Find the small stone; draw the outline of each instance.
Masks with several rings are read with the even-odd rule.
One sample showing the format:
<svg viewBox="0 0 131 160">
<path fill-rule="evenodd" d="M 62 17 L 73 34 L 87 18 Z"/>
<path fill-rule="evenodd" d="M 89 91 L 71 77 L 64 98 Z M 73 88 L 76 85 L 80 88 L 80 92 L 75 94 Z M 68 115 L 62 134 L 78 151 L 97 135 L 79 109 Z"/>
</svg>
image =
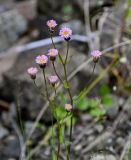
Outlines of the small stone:
<svg viewBox="0 0 131 160">
<path fill-rule="evenodd" d="M 116 158 L 112 155 L 106 155 L 98 154 L 96 155 L 92 155 L 90 160 L 116 160 Z"/>
<path fill-rule="evenodd" d="M 82 147 L 79 143 L 75 148 L 76 152 L 77 151 L 81 150 Z"/>
<path fill-rule="evenodd" d="M 104 128 L 103 125 L 99 124 L 95 126 L 95 128 L 100 134 L 102 132 Z"/>
<path fill-rule="evenodd" d="M 124 143 L 125 145 L 125 141 L 122 137 L 118 137 L 116 141 L 117 144 L 121 146 L 123 146 Z"/>
<path fill-rule="evenodd" d="M 0 139 L 4 138 L 5 137 L 8 135 L 9 135 L 9 133 L 7 129 L 0 125 Z"/>
</svg>

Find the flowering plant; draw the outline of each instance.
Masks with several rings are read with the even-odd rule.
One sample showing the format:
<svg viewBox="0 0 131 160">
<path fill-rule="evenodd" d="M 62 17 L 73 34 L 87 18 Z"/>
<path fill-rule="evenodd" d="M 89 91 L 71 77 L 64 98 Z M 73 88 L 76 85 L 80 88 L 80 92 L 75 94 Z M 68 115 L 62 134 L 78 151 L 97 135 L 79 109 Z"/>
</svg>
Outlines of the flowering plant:
<svg viewBox="0 0 131 160">
<path fill-rule="evenodd" d="M 52 116 L 52 139 L 55 137 L 53 136 L 55 128 L 54 129 L 53 118 L 55 117 L 57 124 L 57 126 L 58 130 L 56 131 L 58 136 L 57 146 L 58 145 L 57 151 L 55 150 L 53 146 L 53 152 L 51 153 L 56 153 L 57 160 L 59 159 L 61 147 L 61 130 L 67 119 L 71 120 L 70 121 L 69 138 L 69 144 L 65 146 L 67 150 L 67 159 L 69 160 L 71 156 L 71 149 L 72 137 L 73 123 L 73 119 L 75 107 L 75 101 L 72 95 L 71 89 L 67 76 L 67 69 L 69 49 L 69 43 L 72 37 L 72 31 L 70 28 L 66 27 L 61 28 L 59 34 L 65 41 L 67 44 L 67 51 L 64 58 L 61 55 L 56 47 L 54 42 L 53 39 L 53 34 L 57 25 L 56 21 L 54 20 L 48 20 L 47 23 L 48 28 L 52 42 L 53 48 L 49 49 L 47 55 L 38 55 L 36 58 L 36 62 L 41 70 L 43 74 L 45 88 L 45 92 L 43 95 L 39 89 L 36 83 L 36 81 L 38 69 L 32 67 L 27 70 L 30 76 L 34 82 L 35 86 L 39 92 L 48 102 L 51 110 Z M 58 98 L 57 100 L 58 95 L 57 90 L 57 86 L 60 82 L 63 85 L 65 90 L 68 94 L 68 99 L 66 100 L 65 98 L 65 103 L 63 107 L 63 108 L 66 112 L 65 116 L 61 118 L 57 111 L 58 109 Z M 99 60 L 102 54 L 103 53 L 97 50 L 91 52 L 91 55 L 93 59 L 94 62 L 93 73 L 95 68 L 96 64 Z M 56 61 L 55 61 L 57 57 L 60 61 L 62 65 L 64 73 L 64 78 L 63 78 L 59 75 L 55 65 Z M 46 75 L 46 71 L 47 63 L 50 61 L 53 67 L 54 72 L 55 73 L 47 78 Z M 54 96 L 52 100 L 49 95 L 49 91 L 48 87 L 52 87 L 52 88 L 54 92 Z M 49 83 L 51 85 L 48 85 L 48 81 Z M 54 142 L 52 145 L 54 146 Z"/>
</svg>

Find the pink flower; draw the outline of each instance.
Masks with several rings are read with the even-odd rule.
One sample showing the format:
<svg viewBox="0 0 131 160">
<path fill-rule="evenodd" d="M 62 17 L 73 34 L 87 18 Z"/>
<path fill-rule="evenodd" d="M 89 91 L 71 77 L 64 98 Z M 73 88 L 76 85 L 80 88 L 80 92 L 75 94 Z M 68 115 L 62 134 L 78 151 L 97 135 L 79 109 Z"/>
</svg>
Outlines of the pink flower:
<svg viewBox="0 0 131 160">
<path fill-rule="evenodd" d="M 101 57 L 102 54 L 103 53 L 98 50 L 95 50 L 91 52 L 91 54 L 93 58 L 94 62 L 97 62 L 100 57 Z"/>
<path fill-rule="evenodd" d="M 37 75 L 38 69 L 35 67 L 30 67 L 30 69 L 29 67 L 27 71 L 28 73 L 31 77 L 33 79 L 37 78 L 36 77 L 36 73 Z"/>
<path fill-rule="evenodd" d="M 52 19 L 53 20 L 48 20 L 47 23 L 48 28 L 49 26 L 49 29 L 54 29 L 57 25 L 56 21 Z"/>
<path fill-rule="evenodd" d="M 54 86 L 58 81 L 58 77 L 55 75 L 53 76 L 48 77 L 49 83 L 53 85 Z"/>
<path fill-rule="evenodd" d="M 47 54 L 50 58 L 50 60 L 54 61 L 55 60 L 57 55 L 58 55 L 58 50 L 56 49 L 50 49 L 49 51 L 48 49 L 48 54 Z"/>
<path fill-rule="evenodd" d="M 48 61 L 48 57 L 44 55 L 40 55 L 36 57 L 36 63 L 39 64 L 40 67 L 43 68 L 45 67 Z"/>
<path fill-rule="evenodd" d="M 67 27 L 64 27 L 60 30 L 59 35 L 66 40 L 69 40 L 71 38 L 72 34 L 72 30 L 71 29 Z"/>
<path fill-rule="evenodd" d="M 74 107 L 70 104 L 65 104 L 65 108 L 67 112 L 70 112 L 73 108 Z"/>
</svg>

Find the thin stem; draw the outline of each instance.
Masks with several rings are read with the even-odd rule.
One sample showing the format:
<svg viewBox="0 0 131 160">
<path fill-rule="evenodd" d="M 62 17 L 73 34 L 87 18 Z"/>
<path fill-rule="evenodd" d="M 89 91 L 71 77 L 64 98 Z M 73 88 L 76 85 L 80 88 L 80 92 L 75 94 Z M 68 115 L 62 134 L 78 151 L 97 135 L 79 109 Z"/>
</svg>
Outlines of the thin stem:
<svg viewBox="0 0 131 160">
<path fill-rule="evenodd" d="M 67 41 L 67 51 L 65 61 L 64 63 L 67 64 L 68 55 L 69 51 L 69 41 Z"/>
<path fill-rule="evenodd" d="M 72 134 L 73 122 L 73 116 L 71 116 L 70 129 L 70 142 L 72 139 Z"/>
<path fill-rule="evenodd" d="M 92 71 L 91 76 L 88 83 L 90 83 L 93 77 L 93 76 L 95 69 L 97 63 L 94 62 L 93 68 Z"/>
<path fill-rule="evenodd" d="M 61 148 L 60 141 L 60 131 L 61 125 L 58 120 L 57 115 L 57 113 L 55 109 L 57 109 L 55 108 L 54 109 L 53 109 L 56 117 L 58 129 L 58 142 L 57 155 L 57 160 L 59 160 L 60 146 Z M 55 93 L 54 99 L 54 103 L 56 108 L 56 93 L 57 95 L 56 89 L 54 84 L 53 88 Z"/>
<path fill-rule="evenodd" d="M 47 85 L 45 73 L 45 70 L 43 68 L 43 73 L 45 86 L 46 93 L 47 99 L 51 105 L 50 97 L 49 99 L 49 97 Z"/>
<path fill-rule="evenodd" d="M 61 82 L 63 83 L 62 79 L 61 78 L 57 72 L 56 69 L 54 62 L 53 60 L 52 62 L 53 68 L 55 73 Z"/>
<path fill-rule="evenodd" d="M 50 37 L 52 42 L 53 47 L 56 49 L 55 42 L 54 44 L 52 33 L 50 33 Z M 59 53 L 58 55 L 61 63 L 64 64 L 64 62 L 61 55 Z"/>
<path fill-rule="evenodd" d="M 21 133 L 24 138 L 25 138 L 24 131 L 24 129 L 22 119 L 20 105 L 18 98 L 16 102 L 17 104 L 16 105 L 18 114 L 18 118 L 19 120 Z"/>
<path fill-rule="evenodd" d="M 49 97 L 48 91 L 46 78 L 45 74 L 45 70 L 43 68 L 43 73 L 45 86 L 47 99 L 51 107 L 49 108 L 51 108 L 52 116 L 51 115 L 52 119 L 51 117 L 52 125 L 52 143 L 53 149 L 55 152 L 54 145 L 54 139 L 53 141 L 54 129 L 53 118 L 53 114 L 54 106 L 52 109 L 52 103 Z"/>
<path fill-rule="evenodd" d="M 73 105 L 73 101 L 70 89 L 67 77 L 67 73 L 65 63 L 63 66 L 64 68 L 65 80 L 68 86 L 67 90 L 70 98 L 71 105 Z"/>
<path fill-rule="evenodd" d="M 53 40 L 52 33 L 50 33 L 50 37 L 52 42 L 53 47 L 56 49 L 56 48 L 55 44 Z"/>
<path fill-rule="evenodd" d="M 70 89 L 67 77 L 66 66 L 65 67 L 66 64 L 63 65 L 64 69 L 65 79 L 68 86 L 67 90 L 70 98 L 71 105 L 73 106 L 73 100 Z M 70 123 L 70 131 L 69 140 L 71 143 L 72 139 L 72 130 L 73 126 L 72 128 L 73 124 L 73 116 L 71 116 Z M 70 146 L 69 144 L 68 151 L 68 159 L 70 159 Z"/>
<path fill-rule="evenodd" d="M 35 80 L 33 80 L 36 91 L 43 97 L 41 98 L 46 98 L 46 96 L 42 93 L 37 85 Z"/>
<path fill-rule="evenodd" d="M 60 143 L 60 126 L 57 128 L 59 128 L 58 131 L 58 142 L 57 155 L 57 160 L 59 159 L 60 147 L 61 146 Z"/>
</svg>

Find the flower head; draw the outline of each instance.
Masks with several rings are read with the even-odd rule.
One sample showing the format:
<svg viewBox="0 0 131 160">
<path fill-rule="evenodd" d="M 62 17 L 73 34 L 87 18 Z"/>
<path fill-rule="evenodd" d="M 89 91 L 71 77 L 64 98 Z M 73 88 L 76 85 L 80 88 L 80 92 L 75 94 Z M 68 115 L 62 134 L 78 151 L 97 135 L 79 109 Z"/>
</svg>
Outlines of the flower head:
<svg viewBox="0 0 131 160">
<path fill-rule="evenodd" d="M 44 55 L 40 55 L 36 57 L 36 63 L 39 64 L 40 67 L 43 68 L 45 67 L 48 61 L 48 57 Z"/>
<path fill-rule="evenodd" d="M 67 112 L 70 112 L 73 108 L 74 107 L 70 104 L 65 104 L 65 108 Z"/>
<path fill-rule="evenodd" d="M 53 85 L 53 86 L 58 82 L 58 78 L 55 74 L 54 76 L 50 76 L 48 77 L 49 83 Z"/>
<path fill-rule="evenodd" d="M 48 20 L 47 23 L 47 25 L 50 30 L 54 29 L 57 25 L 56 21 L 52 19 L 53 20 Z"/>
<path fill-rule="evenodd" d="M 50 49 L 49 51 L 48 49 L 48 54 L 47 54 L 50 58 L 50 60 L 54 61 L 55 60 L 57 55 L 58 55 L 58 50 L 56 49 Z"/>
<path fill-rule="evenodd" d="M 70 40 L 70 39 L 72 35 L 72 30 L 71 29 L 67 27 L 64 27 L 60 30 L 59 35 L 66 40 Z"/>
<path fill-rule="evenodd" d="M 91 54 L 93 58 L 94 62 L 97 62 L 101 56 L 102 54 L 103 53 L 98 50 L 95 50 L 91 52 Z"/>
<path fill-rule="evenodd" d="M 28 73 L 31 77 L 33 79 L 37 78 L 36 77 L 36 73 L 37 75 L 38 69 L 35 67 L 30 67 L 30 69 L 29 67 L 27 71 Z"/>
</svg>

